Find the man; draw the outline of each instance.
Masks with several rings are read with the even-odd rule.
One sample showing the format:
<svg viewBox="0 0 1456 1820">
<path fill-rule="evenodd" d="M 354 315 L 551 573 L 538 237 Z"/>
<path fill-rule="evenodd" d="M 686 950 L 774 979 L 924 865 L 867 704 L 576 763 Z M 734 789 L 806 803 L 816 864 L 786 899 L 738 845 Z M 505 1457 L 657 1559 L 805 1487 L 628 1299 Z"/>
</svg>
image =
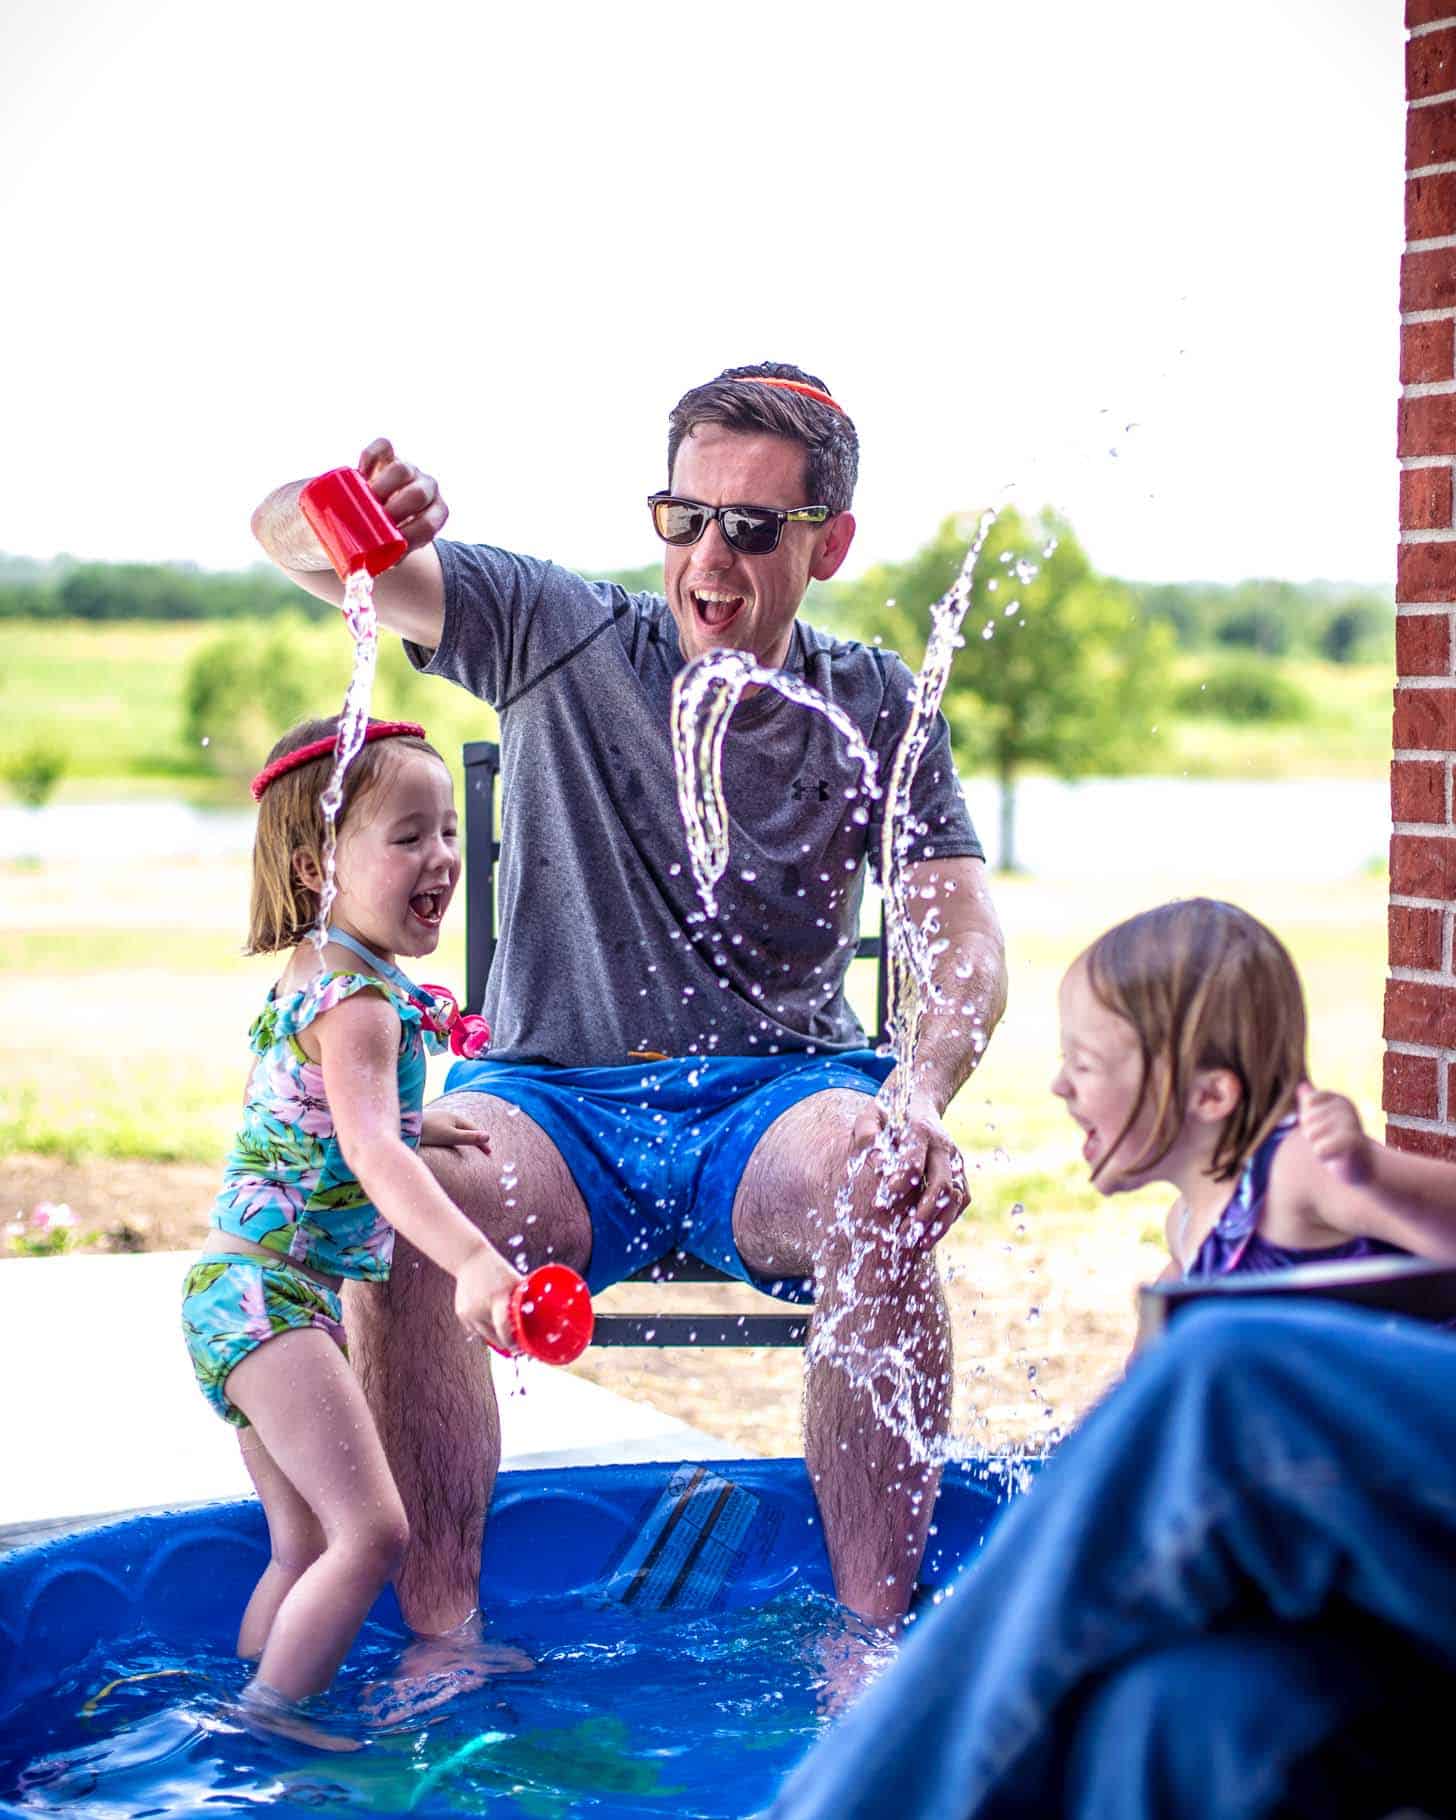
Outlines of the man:
<svg viewBox="0 0 1456 1820">
<path fill-rule="evenodd" d="M 685 395 L 670 418 L 668 491 L 651 502 L 665 550 L 665 597 L 637 595 L 494 549 L 437 541 L 447 513 L 434 481 L 375 441 L 360 463 L 410 553 L 375 583 L 376 610 L 421 668 L 457 681 L 497 707 L 503 752 L 502 930 L 485 1007 L 496 1034 L 491 1058 L 452 1070 L 444 1105 L 462 1142 L 425 1152 L 455 1202 L 522 1268 L 554 1256 L 586 1272 L 595 1291 L 681 1244 L 725 1270 L 795 1299 L 815 1298 L 814 1326 L 835 1339 L 806 1369 L 805 1442 L 840 1600 L 870 1620 L 891 1625 L 904 1614 L 926 1539 L 951 1388 L 947 1316 L 931 1248 L 967 1203 L 963 1166 L 941 1115 L 977 1061 L 1005 1001 L 1001 938 L 941 720 L 917 774 L 908 868 L 917 920 L 931 919 L 941 999 L 927 1017 L 911 1090 L 909 1139 L 891 1179 L 849 1162 L 880 1133 L 886 1060 L 871 1053 L 841 993 L 884 799 L 866 800 L 858 770 L 825 720 L 763 689 L 737 707 L 723 751 L 732 854 L 712 921 L 696 902 L 676 800 L 668 715 L 672 681 L 689 659 L 727 647 L 795 673 L 846 711 L 881 758 L 882 776 L 909 715 L 910 676 L 896 657 L 824 637 L 797 618 L 808 583 L 833 576 L 850 550 L 857 441 L 852 422 L 816 378 L 787 365 L 736 368 Z M 484 1511 L 499 1455 L 499 1430 L 487 1364 L 456 1329 L 446 1280 L 401 1241 L 388 1291 L 351 1308 L 360 1366 L 410 1516 L 412 1543 L 398 1589 L 407 1622 L 426 1636 L 452 1632 L 473 1614 Z M 299 511 L 296 482 L 260 505 L 253 528 L 270 555 L 308 591 L 337 602 L 342 591 Z"/>
</svg>

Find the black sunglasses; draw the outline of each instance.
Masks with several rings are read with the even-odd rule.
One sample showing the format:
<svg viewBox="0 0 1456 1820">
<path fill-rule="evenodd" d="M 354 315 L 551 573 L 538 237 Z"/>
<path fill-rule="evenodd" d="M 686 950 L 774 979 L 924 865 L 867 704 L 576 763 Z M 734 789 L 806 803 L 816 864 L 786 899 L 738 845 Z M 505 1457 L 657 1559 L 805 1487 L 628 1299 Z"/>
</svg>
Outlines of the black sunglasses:
<svg viewBox="0 0 1456 1820">
<path fill-rule="evenodd" d="M 788 510 L 745 505 L 714 506 L 663 492 L 651 496 L 648 501 L 656 533 L 666 543 L 678 548 L 692 545 L 701 538 L 710 522 L 717 520 L 726 543 L 739 552 L 754 555 L 771 553 L 777 547 L 785 523 L 822 524 L 835 514 L 827 506 L 810 506 Z"/>
</svg>

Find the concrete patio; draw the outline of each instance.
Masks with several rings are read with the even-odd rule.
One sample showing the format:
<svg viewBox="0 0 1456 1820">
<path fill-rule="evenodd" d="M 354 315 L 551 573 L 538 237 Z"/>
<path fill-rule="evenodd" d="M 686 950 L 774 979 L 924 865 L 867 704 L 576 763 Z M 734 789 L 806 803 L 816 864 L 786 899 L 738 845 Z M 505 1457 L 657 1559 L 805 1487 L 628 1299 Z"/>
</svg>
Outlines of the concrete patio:
<svg viewBox="0 0 1456 1820">
<path fill-rule="evenodd" d="M 5 1260 L 0 1273 L 0 1547 L 14 1546 L 90 1519 L 153 1507 L 252 1495 L 232 1431 L 212 1413 L 195 1386 L 180 1334 L 178 1310 L 182 1278 L 195 1253 L 160 1253 Z M 493 1358 L 502 1416 L 504 1466 L 520 1470 L 592 1462 L 726 1458 L 736 1451 L 708 1434 L 554 1368 Z"/>
</svg>

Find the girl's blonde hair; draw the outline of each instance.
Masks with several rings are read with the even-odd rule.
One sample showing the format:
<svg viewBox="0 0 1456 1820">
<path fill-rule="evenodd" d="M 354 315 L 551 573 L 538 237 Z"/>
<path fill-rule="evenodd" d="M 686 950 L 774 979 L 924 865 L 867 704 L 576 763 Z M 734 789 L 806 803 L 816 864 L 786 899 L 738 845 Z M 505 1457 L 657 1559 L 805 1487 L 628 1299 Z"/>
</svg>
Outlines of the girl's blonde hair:
<svg viewBox="0 0 1456 1820">
<path fill-rule="evenodd" d="M 1090 986 L 1099 1003 L 1132 1025 L 1141 1047 L 1142 1073 L 1137 1101 L 1117 1142 L 1134 1126 L 1151 1094 L 1154 1100 L 1153 1128 L 1142 1156 L 1126 1166 L 1128 1174 L 1150 1170 L 1168 1154 L 1179 1135 L 1197 1071 L 1220 1068 L 1234 1074 L 1241 1089 L 1239 1103 L 1219 1134 L 1209 1173 L 1218 1181 L 1230 1180 L 1293 1104 L 1298 1086 L 1306 1077 L 1306 1011 L 1300 980 L 1286 948 L 1269 929 L 1245 911 L 1224 902 L 1198 898 L 1169 903 L 1124 921 L 1103 934 L 1083 955 Z"/>
<path fill-rule="evenodd" d="M 332 749 L 275 777 L 262 792 L 254 843 L 249 931 L 246 954 L 272 953 L 299 944 L 313 927 L 318 917 L 319 893 L 301 882 L 296 861 L 308 857 L 322 874 L 325 823 L 319 800 L 332 771 Z M 393 762 L 389 751 L 402 747 L 425 752 L 444 765 L 440 755 L 423 737 L 401 733 L 364 744 L 347 768 L 336 828 L 341 835 L 352 810 L 375 790 Z M 268 764 L 309 744 L 336 737 L 339 717 L 303 721 L 283 735 L 268 754 Z"/>
</svg>

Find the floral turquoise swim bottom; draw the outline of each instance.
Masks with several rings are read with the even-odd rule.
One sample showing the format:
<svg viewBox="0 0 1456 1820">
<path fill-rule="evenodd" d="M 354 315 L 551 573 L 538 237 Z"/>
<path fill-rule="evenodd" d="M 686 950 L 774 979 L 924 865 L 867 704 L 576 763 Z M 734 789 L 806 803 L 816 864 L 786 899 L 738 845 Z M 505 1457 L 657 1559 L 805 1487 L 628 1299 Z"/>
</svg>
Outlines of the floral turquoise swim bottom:
<svg viewBox="0 0 1456 1820">
<path fill-rule="evenodd" d="M 200 1388 L 213 1408 L 232 1426 L 249 1427 L 248 1417 L 225 1396 L 225 1382 L 236 1366 L 260 1345 L 281 1332 L 316 1327 L 324 1331 L 348 1357 L 340 1299 L 336 1293 L 284 1263 L 274 1266 L 243 1255 L 206 1255 L 191 1267 L 184 1281 L 182 1311 L 183 1332 Z"/>
</svg>

